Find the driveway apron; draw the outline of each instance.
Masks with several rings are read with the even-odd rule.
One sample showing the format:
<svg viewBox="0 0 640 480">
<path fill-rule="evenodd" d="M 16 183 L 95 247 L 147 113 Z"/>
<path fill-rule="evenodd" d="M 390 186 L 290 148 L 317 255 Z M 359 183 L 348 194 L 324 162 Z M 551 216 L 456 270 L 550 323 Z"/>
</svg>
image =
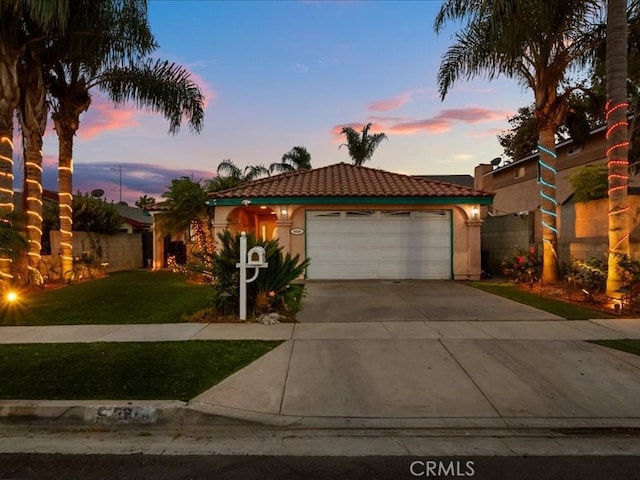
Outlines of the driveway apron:
<svg viewBox="0 0 640 480">
<path fill-rule="evenodd" d="M 315 322 L 347 322 L 442 321 L 558 320 L 555 315 L 484 292 L 454 281 L 420 281 L 416 280 L 394 281 L 369 280 L 371 281 L 313 281 L 306 284 L 307 295 L 303 302 L 303 309 L 297 316 L 297 320 L 302 323 Z"/>
</svg>

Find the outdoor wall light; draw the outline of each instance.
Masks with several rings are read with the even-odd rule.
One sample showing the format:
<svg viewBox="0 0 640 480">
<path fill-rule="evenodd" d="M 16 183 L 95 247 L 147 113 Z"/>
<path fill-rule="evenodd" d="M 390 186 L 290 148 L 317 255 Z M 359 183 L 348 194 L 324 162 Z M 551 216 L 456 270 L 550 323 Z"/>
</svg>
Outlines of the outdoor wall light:
<svg viewBox="0 0 640 480">
<path fill-rule="evenodd" d="M 288 213 L 287 208 L 283 207 L 282 209 L 281 207 L 281 219 L 284 220 L 288 220 Z"/>
<path fill-rule="evenodd" d="M 472 219 L 477 220 L 479 217 L 479 208 L 476 206 L 475 206 L 471 208 Z"/>
</svg>

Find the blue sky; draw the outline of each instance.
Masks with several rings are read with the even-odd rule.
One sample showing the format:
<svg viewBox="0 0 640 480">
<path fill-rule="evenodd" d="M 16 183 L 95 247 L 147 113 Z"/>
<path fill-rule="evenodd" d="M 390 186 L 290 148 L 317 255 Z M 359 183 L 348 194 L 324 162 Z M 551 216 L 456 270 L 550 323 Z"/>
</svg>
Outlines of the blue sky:
<svg viewBox="0 0 640 480">
<path fill-rule="evenodd" d="M 533 101 L 532 93 L 521 88 L 514 80 L 500 78 L 489 83 L 480 79 L 458 83 L 443 102 L 438 97 L 436 77 L 442 55 L 451 41 L 452 28 L 436 36 L 432 23 L 441 1 L 263 1 L 149 0 L 149 20 L 160 47 L 155 55 L 187 66 L 207 97 L 205 125 L 201 135 L 192 135 L 185 124 L 177 136 L 168 136 L 166 120 L 131 107 L 113 108 L 95 91 L 91 108 L 83 115 L 75 146 L 74 190 L 88 191 L 101 187 L 109 200 L 119 201 L 119 166 L 122 170 L 123 200 L 133 203 L 143 193 L 159 198 L 171 179 L 186 175 L 198 180 L 212 177 L 219 162 L 228 157 L 240 166 L 277 162 L 292 146 L 303 145 L 310 151 L 314 168 L 350 160 L 345 147 L 340 149 L 339 128 L 373 122 L 373 130 L 386 132 L 389 140 L 382 143 L 368 166 L 409 174 L 473 174 L 474 166 L 503 154 L 495 135 L 508 126 L 506 118 Z M 57 145 L 54 134 L 48 134 L 45 144 L 45 188 L 56 190 Z"/>
</svg>

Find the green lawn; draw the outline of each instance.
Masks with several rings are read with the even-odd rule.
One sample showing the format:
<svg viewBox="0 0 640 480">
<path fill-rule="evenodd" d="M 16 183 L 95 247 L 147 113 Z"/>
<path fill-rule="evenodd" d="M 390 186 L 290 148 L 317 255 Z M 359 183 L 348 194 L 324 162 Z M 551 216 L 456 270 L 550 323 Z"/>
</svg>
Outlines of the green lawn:
<svg viewBox="0 0 640 480">
<path fill-rule="evenodd" d="M 46 344 L 0 345 L 0 399 L 75 399 L 79 400 L 100 399 L 158 399 L 189 400 L 266 353 L 283 342 L 275 341 L 199 341 L 136 343 Z"/>
<path fill-rule="evenodd" d="M 540 309 L 570 320 L 584 320 L 598 318 L 618 318 L 614 315 L 610 315 L 605 313 L 558 300 L 552 299 L 523 290 L 510 283 L 502 283 L 475 281 L 463 282 L 470 286 L 484 291 L 499 296 Z"/>
<path fill-rule="evenodd" d="M 17 304 L 0 303 L 0 325 L 122 324 L 141 323 L 165 323 L 180 322 L 182 313 L 191 313 L 206 308 L 209 304 L 211 289 L 207 286 L 188 284 L 182 275 L 169 272 L 152 272 L 142 270 L 112 274 L 105 278 L 45 291 L 33 290 L 22 293 Z"/>
<path fill-rule="evenodd" d="M 640 355 L 640 340 L 636 339 L 623 339 L 619 340 L 606 340 L 590 341 L 593 343 L 615 349 L 630 353 L 637 355 Z"/>
</svg>

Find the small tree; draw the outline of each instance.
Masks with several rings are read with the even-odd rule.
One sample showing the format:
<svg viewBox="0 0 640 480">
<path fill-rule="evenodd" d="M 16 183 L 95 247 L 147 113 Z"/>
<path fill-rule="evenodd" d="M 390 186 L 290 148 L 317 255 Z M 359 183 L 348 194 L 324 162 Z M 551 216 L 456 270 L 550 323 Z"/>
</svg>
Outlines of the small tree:
<svg viewBox="0 0 640 480">
<path fill-rule="evenodd" d="M 605 198 L 607 197 L 608 174 L 606 165 L 587 165 L 576 172 L 569 177 L 570 184 L 574 194 L 574 198 L 576 202 L 585 202 Z"/>
<path fill-rule="evenodd" d="M 122 225 L 122 220 L 116 207 L 112 204 L 100 199 L 95 198 L 87 193 L 83 194 L 79 192 L 73 199 L 73 222 L 74 230 L 96 233 L 107 234 L 112 234 L 118 232 Z"/>
<path fill-rule="evenodd" d="M 142 209 L 146 210 L 156 205 L 156 199 L 145 194 L 145 195 L 141 196 L 135 203 L 135 206 Z"/>
</svg>

